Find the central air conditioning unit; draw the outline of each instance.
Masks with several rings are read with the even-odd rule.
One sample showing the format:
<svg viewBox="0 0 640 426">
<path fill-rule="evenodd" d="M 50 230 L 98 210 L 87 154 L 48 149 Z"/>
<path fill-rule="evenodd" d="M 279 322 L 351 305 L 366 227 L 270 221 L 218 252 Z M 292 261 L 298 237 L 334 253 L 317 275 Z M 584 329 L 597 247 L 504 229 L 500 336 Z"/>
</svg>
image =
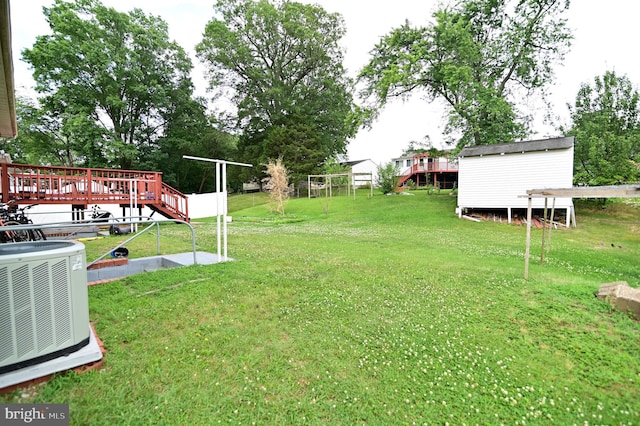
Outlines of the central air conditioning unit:
<svg viewBox="0 0 640 426">
<path fill-rule="evenodd" d="M 75 352 L 89 343 L 90 333 L 85 249 L 83 244 L 71 241 L 38 241 L 0 244 L 0 374 L 18 370 Z"/>
</svg>

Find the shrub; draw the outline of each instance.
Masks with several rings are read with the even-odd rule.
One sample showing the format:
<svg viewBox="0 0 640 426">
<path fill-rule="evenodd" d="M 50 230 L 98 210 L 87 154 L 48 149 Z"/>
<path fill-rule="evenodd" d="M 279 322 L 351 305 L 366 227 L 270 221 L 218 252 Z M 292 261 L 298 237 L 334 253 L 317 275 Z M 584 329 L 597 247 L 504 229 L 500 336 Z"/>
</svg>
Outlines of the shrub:
<svg viewBox="0 0 640 426">
<path fill-rule="evenodd" d="M 393 193 L 397 187 L 398 178 L 399 172 L 399 168 L 392 162 L 388 162 L 390 163 L 378 165 L 377 172 L 376 182 L 377 186 L 381 189 L 384 194 Z"/>
<path fill-rule="evenodd" d="M 415 190 L 416 188 L 416 184 L 412 179 L 408 179 L 404 184 L 404 186 L 410 190 Z"/>
<path fill-rule="evenodd" d="M 270 193 L 271 210 L 281 215 L 285 215 L 284 206 L 289 197 L 289 178 L 287 169 L 282 162 L 282 158 L 278 158 L 275 162 L 271 161 L 266 165 L 266 169 L 265 171 L 268 176 L 262 180 L 265 182 L 265 189 Z"/>
</svg>

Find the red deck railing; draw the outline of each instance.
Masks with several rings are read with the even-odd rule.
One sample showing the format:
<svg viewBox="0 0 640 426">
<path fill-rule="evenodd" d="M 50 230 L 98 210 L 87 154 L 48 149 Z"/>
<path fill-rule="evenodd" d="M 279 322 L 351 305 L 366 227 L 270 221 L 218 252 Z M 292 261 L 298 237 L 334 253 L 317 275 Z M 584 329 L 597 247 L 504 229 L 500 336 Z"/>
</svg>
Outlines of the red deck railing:
<svg viewBox="0 0 640 426">
<path fill-rule="evenodd" d="M 2 202 L 16 200 L 21 203 L 58 204 L 70 204 L 87 206 L 93 204 L 111 204 L 148 206 L 170 218 L 188 220 L 188 205 L 186 196 L 162 182 L 161 172 L 46 166 L 15 164 L 0 164 L 0 186 L 2 194 Z"/>
<path fill-rule="evenodd" d="M 416 175 L 431 173 L 458 173 L 458 165 L 457 161 L 450 161 L 448 157 L 443 157 L 433 158 L 430 162 L 428 154 L 415 154 L 413 157 L 411 166 L 404 169 L 399 177 L 398 187 L 399 186 L 403 185 L 407 180 Z"/>
</svg>

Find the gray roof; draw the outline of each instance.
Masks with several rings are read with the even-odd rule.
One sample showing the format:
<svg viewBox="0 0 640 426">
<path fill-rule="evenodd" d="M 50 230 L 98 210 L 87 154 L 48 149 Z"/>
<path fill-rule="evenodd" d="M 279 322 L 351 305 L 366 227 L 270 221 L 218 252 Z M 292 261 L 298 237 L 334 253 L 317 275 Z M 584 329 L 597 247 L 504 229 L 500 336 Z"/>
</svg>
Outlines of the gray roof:
<svg viewBox="0 0 640 426">
<path fill-rule="evenodd" d="M 501 154 L 508 153 L 543 151 L 572 148 L 574 141 L 574 136 L 562 137 L 546 139 L 508 143 L 487 145 L 482 145 L 464 148 L 459 152 L 459 157 L 466 157 Z"/>
<path fill-rule="evenodd" d="M 366 160 L 358 160 L 341 162 L 340 165 L 347 166 L 353 166 L 366 161 L 369 161 L 369 159 L 364 159 Z"/>
</svg>

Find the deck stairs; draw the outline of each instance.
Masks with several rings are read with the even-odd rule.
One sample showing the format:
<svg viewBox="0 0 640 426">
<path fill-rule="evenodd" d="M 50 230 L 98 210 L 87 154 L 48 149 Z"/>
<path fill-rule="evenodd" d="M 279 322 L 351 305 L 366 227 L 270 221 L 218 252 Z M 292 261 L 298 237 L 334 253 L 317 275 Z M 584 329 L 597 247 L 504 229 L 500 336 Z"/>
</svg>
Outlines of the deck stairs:
<svg viewBox="0 0 640 426">
<path fill-rule="evenodd" d="M 117 204 L 123 206 L 147 207 L 170 219 L 189 221 L 187 196 L 163 182 L 161 172 L 147 171 L 65 167 L 2 163 L 0 167 L 0 189 L 2 197 L 1 201 L 5 203 L 14 200 L 19 204 L 70 204 L 76 208 L 81 207 L 85 209 L 92 205 L 101 204 Z"/>
</svg>

